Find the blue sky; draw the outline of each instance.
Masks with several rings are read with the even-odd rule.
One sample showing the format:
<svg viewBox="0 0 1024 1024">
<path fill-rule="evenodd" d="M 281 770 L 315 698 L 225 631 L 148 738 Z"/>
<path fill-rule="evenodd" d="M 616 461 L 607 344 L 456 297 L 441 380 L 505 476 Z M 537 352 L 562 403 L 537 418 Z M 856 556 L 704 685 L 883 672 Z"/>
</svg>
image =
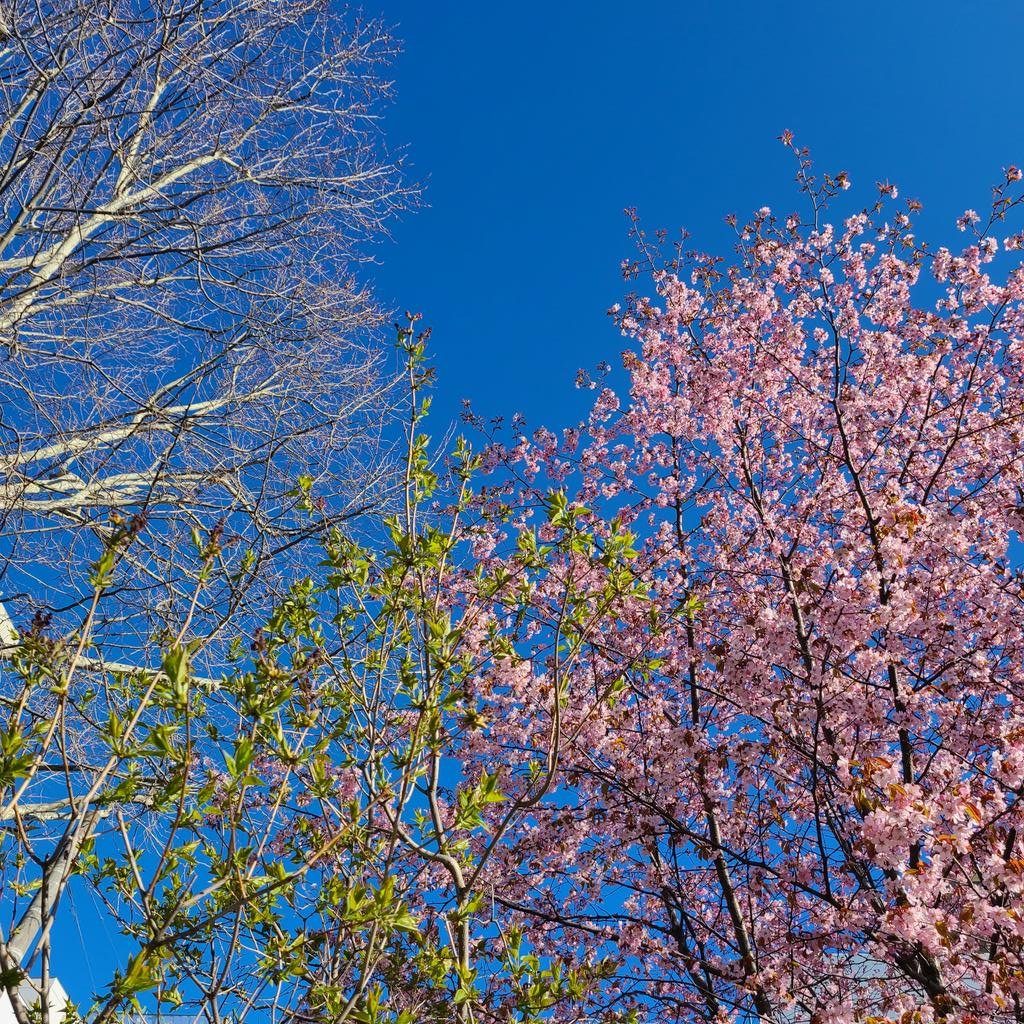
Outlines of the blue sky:
<svg viewBox="0 0 1024 1024">
<path fill-rule="evenodd" d="M 590 398 L 572 387 L 576 369 L 607 359 L 615 365 L 625 345 L 604 313 L 626 291 L 617 268 L 632 253 L 623 207 L 635 206 L 649 229 L 686 227 L 702 249 L 728 253 L 732 242 L 722 217 L 768 205 L 786 211 L 798 208 L 792 157 L 775 139 L 787 127 L 827 171 L 848 170 L 855 186 L 846 197 L 859 207 L 874 201 L 874 181 L 889 179 L 925 204 L 919 235 L 948 243 L 958 238 L 951 222 L 966 206 L 984 208 L 1003 167 L 1024 161 L 1024 4 L 907 0 L 879 3 L 548 2 L 488 3 L 369 0 L 366 15 L 380 14 L 405 47 L 392 70 L 398 96 L 382 127 L 391 145 L 405 145 L 411 172 L 426 184 L 427 209 L 402 217 L 374 272 L 381 298 L 398 308 L 420 309 L 434 329 L 433 349 L 440 376 L 434 431 L 457 414 L 463 397 L 486 417 L 523 411 L 531 425 L 565 426 L 579 418 Z"/>
</svg>

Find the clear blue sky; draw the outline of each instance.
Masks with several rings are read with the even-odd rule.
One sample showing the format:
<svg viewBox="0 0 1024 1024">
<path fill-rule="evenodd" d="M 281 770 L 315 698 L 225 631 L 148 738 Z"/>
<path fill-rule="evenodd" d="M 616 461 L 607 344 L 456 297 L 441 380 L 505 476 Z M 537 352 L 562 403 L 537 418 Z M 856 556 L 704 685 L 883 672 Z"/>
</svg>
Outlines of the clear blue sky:
<svg viewBox="0 0 1024 1024">
<path fill-rule="evenodd" d="M 733 2 L 547 2 L 491 3 L 366 0 L 365 13 L 383 15 L 405 47 L 392 70 L 398 97 L 383 126 L 390 143 L 407 145 L 411 169 L 425 184 L 429 208 L 402 218 L 375 274 L 382 297 L 397 307 L 419 309 L 434 328 L 434 359 L 441 375 L 435 409 L 439 417 L 455 417 L 464 396 L 485 416 L 523 411 L 532 425 L 562 426 L 578 418 L 589 397 L 573 390 L 575 370 L 607 359 L 616 365 L 623 344 L 604 312 L 625 291 L 617 266 L 632 253 L 622 208 L 635 205 L 648 228 L 689 229 L 699 247 L 726 253 L 732 244 L 722 216 L 767 205 L 788 211 L 798 207 L 792 158 L 775 139 L 790 127 L 826 171 L 849 170 L 855 186 L 847 198 L 869 206 L 877 179 L 889 179 L 925 203 L 921 237 L 955 239 L 952 221 L 967 206 L 983 208 L 1003 166 L 1024 163 L 1024 3 L 895 0 L 890 3 Z"/>
</svg>

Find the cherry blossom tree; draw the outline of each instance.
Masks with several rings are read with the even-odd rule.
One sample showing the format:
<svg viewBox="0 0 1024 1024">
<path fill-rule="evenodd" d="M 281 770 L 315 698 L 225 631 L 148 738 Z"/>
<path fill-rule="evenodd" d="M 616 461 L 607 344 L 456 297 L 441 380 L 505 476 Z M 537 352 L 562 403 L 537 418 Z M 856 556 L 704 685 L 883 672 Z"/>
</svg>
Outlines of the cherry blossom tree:
<svg viewBox="0 0 1024 1024">
<path fill-rule="evenodd" d="M 652 267 L 656 298 L 633 297 L 615 316 L 633 345 L 624 353 L 628 397 L 603 389 L 587 424 L 558 435 L 543 429 L 487 456 L 502 469 L 481 498 L 480 574 L 495 607 L 491 663 L 468 687 L 481 730 L 472 747 L 514 800 L 533 799 L 521 762 L 530 748 L 546 794 L 515 820 L 492 819 L 503 846 L 479 877 L 540 954 L 571 961 L 603 951 L 618 967 L 589 1012 L 619 1006 L 649 1020 L 974 1022 L 1024 1019 L 1022 792 L 1024 761 L 1020 548 L 1024 423 L 1024 237 L 1006 226 L 1020 200 L 1021 171 L 1010 168 L 987 217 L 964 213 L 965 246 L 931 250 L 912 231 L 918 205 L 884 182 L 874 208 L 832 222 L 829 213 L 850 182 L 844 174 L 815 179 L 807 154 L 798 149 L 803 210 L 780 218 L 765 208 L 738 229 L 735 264 L 683 250 L 661 265 L 640 235 L 642 258 L 627 271 Z M 528 551 L 534 579 L 513 567 Z M 519 544 L 510 560 L 503 533 Z"/>
</svg>

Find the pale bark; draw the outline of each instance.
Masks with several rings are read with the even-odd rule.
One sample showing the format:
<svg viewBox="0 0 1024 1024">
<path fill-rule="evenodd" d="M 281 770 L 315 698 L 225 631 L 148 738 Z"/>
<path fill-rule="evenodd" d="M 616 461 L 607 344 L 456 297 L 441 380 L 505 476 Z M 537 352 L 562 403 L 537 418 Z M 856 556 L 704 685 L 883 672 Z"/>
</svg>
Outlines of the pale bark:
<svg viewBox="0 0 1024 1024">
<path fill-rule="evenodd" d="M 188 686 L 212 696 L 224 671 L 226 642 L 252 631 L 303 553 L 302 542 L 385 502 L 391 475 L 385 437 L 393 381 L 379 334 L 383 318 L 361 279 L 360 266 L 391 213 L 410 199 L 380 141 L 376 118 L 387 89 L 377 75 L 392 46 L 379 25 L 346 20 L 332 0 L 1 0 L 0 5 L 0 731 L 5 739 L 23 729 L 37 755 L 29 769 L 6 774 L 0 786 L 0 963 L 9 992 L 19 970 L 48 969 L 51 929 L 84 851 L 121 834 L 142 845 L 124 855 L 162 863 L 177 807 L 151 825 L 148 789 L 112 797 L 131 773 L 115 745 L 96 741 L 115 712 L 139 732 L 160 725 L 154 689 L 169 682 L 161 660 L 170 646 L 191 651 Z M 117 549 L 110 577 L 97 584 L 97 561 L 107 549 Z"/>
<path fill-rule="evenodd" d="M 390 212 L 408 199 L 381 147 L 374 123 L 384 88 L 375 76 L 391 45 L 377 25 L 344 24 L 329 0 L 165 0 L 140 6 L 125 0 L 20 0 L 4 7 L 8 28 L 0 33 L 0 593 L 15 624 L 24 628 L 34 613 L 73 606 L 105 534 L 110 511 L 148 517 L 117 582 L 135 602 L 175 603 L 172 566 L 193 526 L 222 529 L 238 555 L 250 547 L 258 561 L 251 578 L 272 582 L 274 556 L 311 525 L 289 490 L 307 473 L 324 514 L 342 521 L 379 501 L 388 476 L 380 434 L 389 395 L 387 365 L 375 340 L 379 314 L 353 271 Z"/>
</svg>

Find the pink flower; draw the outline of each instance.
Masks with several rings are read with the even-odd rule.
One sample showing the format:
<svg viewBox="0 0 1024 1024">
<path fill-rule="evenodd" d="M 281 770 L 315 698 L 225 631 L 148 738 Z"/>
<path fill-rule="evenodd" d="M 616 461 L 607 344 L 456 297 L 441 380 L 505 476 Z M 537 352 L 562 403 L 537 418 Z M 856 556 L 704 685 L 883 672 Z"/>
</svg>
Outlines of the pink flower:
<svg viewBox="0 0 1024 1024">
<path fill-rule="evenodd" d="M 965 231 L 968 226 L 976 224 L 980 221 L 980 217 L 978 213 L 972 209 L 968 209 L 956 220 L 957 228 L 961 231 Z"/>
</svg>

